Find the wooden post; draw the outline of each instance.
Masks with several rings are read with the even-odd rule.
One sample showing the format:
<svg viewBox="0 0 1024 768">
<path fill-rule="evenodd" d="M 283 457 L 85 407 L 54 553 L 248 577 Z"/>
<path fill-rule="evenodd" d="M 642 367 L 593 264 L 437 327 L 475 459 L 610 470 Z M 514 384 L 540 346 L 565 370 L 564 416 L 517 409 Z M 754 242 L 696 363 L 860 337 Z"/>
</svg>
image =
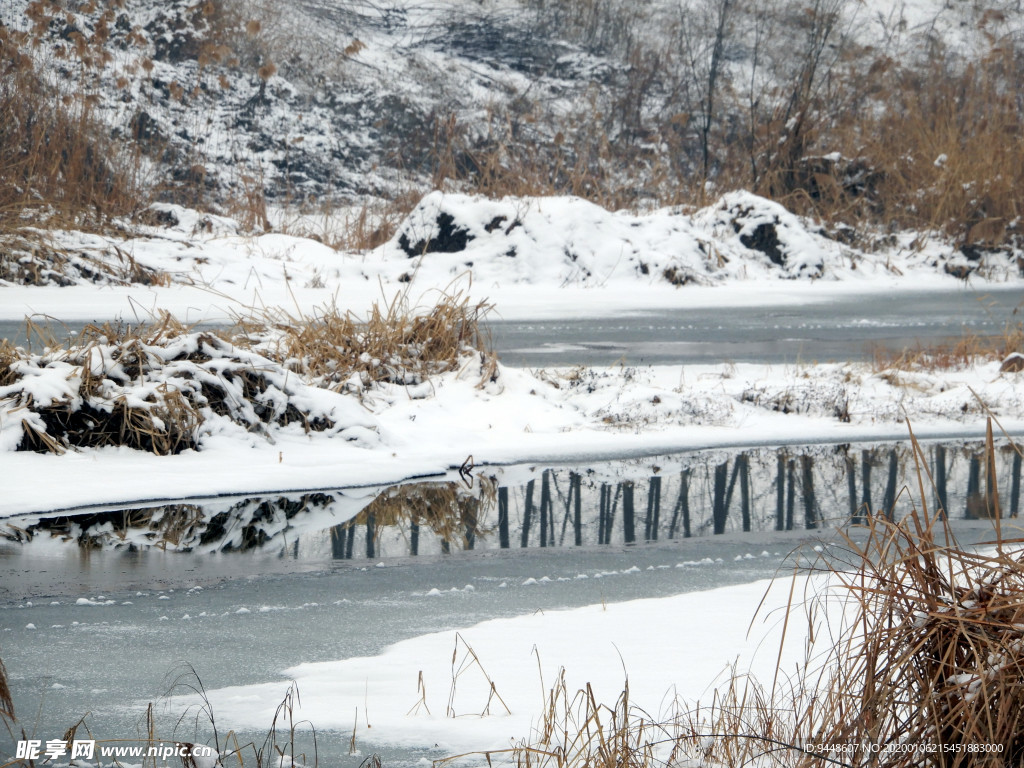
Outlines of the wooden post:
<svg viewBox="0 0 1024 768">
<path fill-rule="evenodd" d="M 856 489 L 856 469 L 854 457 L 847 453 L 845 460 L 848 490 L 849 515 L 851 524 L 863 524 L 865 521 L 859 513 L 859 508 Z"/>
<path fill-rule="evenodd" d="M 726 495 L 726 488 L 728 473 L 728 463 L 727 461 L 715 467 L 715 473 L 713 497 L 713 530 L 714 534 L 721 534 L 725 532 L 725 527 L 727 512 L 725 499 Z"/>
<path fill-rule="evenodd" d="M 570 491 L 574 504 L 574 542 L 575 546 L 582 546 L 582 540 L 581 498 L 581 476 L 577 473 L 571 474 Z"/>
<path fill-rule="evenodd" d="M 785 498 L 786 480 L 785 465 L 786 463 L 784 453 L 780 450 L 777 455 L 776 505 L 776 515 L 775 530 L 780 531 L 785 530 Z"/>
<path fill-rule="evenodd" d="M 871 451 L 866 449 L 862 451 L 862 463 L 861 467 L 862 481 L 862 488 L 861 505 L 866 515 L 870 515 L 874 512 L 871 502 L 871 469 L 873 456 Z"/>
<path fill-rule="evenodd" d="M 331 527 L 330 532 L 331 547 L 332 559 L 344 559 L 345 553 L 345 549 L 344 545 L 346 537 L 346 532 L 343 524 L 339 524 Z"/>
<path fill-rule="evenodd" d="M 549 519 L 551 515 L 551 506 L 550 483 L 549 475 L 551 470 L 545 470 L 542 474 L 541 507 L 540 508 L 540 547 L 545 548 L 548 544 L 548 533 Z"/>
<path fill-rule="evenodd" d="M 412 556 L 418 556 L 418 550 L 420 527 L 417 521 L 415 519 L 411 522 L 410 539 L 410 548 Z"/>
<path fill-rule="evenodd" d="M 813 483 L 813 458 L 806 454 L 801 457 L 803 494 L 805 518 L 805 529 L 814 529 L 818 527 L 818 519 L 817 506 Z"/>
<path fill-rule="evenodd" d="M 366 555 L 368 559 L 373 559 L 375 556 L 375 538 L 374 534 L 375 522 L 375 517 L 373 513 L 368 513 L 366 519 Z"/>
<path fill-rule="evenodd" d="M 795 499 L 795 460 L 790 458 L 787 462 L 787 488 L 786 511 L 786 523 L 785 530 L 789 531 L 793 530 Z"/>
<path fill-rule="evenodd" d="M 526 485 L 526 492 L 522 532 L 521 537 L 521 547 L 525 549 L 528 545 L 533 505 L 533 495 L 535 482 L 532 478 Z"/>
<path fill-rule="evenodd" d="M 934 451 L 934 472 L 936 496 L 935 504 L 944 518 L 947 514 L 948 509 L 947 480 L 946 451 L 944 446 L 940 444 L 935 446 Z"/>
<path fill-rule="evenodd" d="M 660 476 L 652 476 L 650 479 L 648 493 L 647 516 L 645 523 L 645 540 L 650 541 L 657 541 L 660 512 L 661 480 Z"/>
<path fill-rule="evenodd" d="M 898 474 L 898 461 L 895 448 L 890 450 L 888 476 L 883 506 L 883 513 L 888 520 L 893 520 L 895 516 L 895 505 Z"/>
<path fill-rule="evenodd" d="M 509 521 L 508 498 L 508 486 L 498 488 L 498 515 L 499 537 L 499 546 L 503 549 L 508 549 L 510 545 L 509 538 Z"/>
<path fill-rule="evenodd" d="M 634 484 L 632 481 L 625 481 L 621 484 L 623 496 L 623 525 L 624 539 L 626 544 L 630 544 L 635 542 L 635 533 Z"/>
<path fill-rule="evenodd" d="M 1018 516 L 1019 507 L 1020 487 L 1022 457 L 1015 447 L 1014 452 L 1012 467 L 1011 487 L 1010 496 L 1010 517 L 1015 518 Z"/>
<path fill-rule="evenodd" d="M 751 532 L 750 480 L 749 469 L 749 458 L 747 454 L 742 454 L 737 461 L 742 461 L 740 472 L 741 511 L 742 529 L 745 532 Z"/>
</svg>

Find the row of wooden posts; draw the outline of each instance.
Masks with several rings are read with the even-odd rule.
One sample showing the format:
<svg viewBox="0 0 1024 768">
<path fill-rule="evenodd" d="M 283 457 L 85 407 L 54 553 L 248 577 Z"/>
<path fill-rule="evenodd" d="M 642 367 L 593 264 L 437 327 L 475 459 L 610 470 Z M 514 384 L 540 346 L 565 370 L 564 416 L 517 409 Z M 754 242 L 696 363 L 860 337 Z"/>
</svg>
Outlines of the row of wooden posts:
<svg viewBox="0 0 1024 768">
<path fill-rule="evenodd" d="M 617 516 L 621 516 L 622 542 L 630 545 L 638 540 L 655 541 L 665 533 L 669 539 L 689 537 L 709 528 L 713 534 L 724 534 L 735 497 L 739 496 L 740 527 L 745 533 L 752 530 L 750 458 L 744 453 L 732 460 L 714 465 L 710 521 L 692 519 L 689 497 L 694 477 L 689 467 L 680 472 L 678 494 L 669 512 L 662 514 L 662 475 L 655 474 L 647 480 L 646 514 L 637 515 L 637 481 L 599 484 L 597 544 L 611 544 Z M 536 479 L 526 483 L 518 546 L 558 547 L 584 544 L 582 475 L 571 471 L 567 493 L 562 495 L 554 469 L 541 473 L 538 504 Z M 860 524 L 871 513 L 893 518 L 900 492 L 898 452 L 894 447 L 880 463 L 877 450 L 861 450 L 859 474 L 854 453 L 845 458 L 850 521 Z M 776 465 L 774 530 L 793 530 L 798 523 L 807 530 L 826 525 L 814 486 L 814 458 L 806 454 L 794 458 L 780 451 Z M 995 473 L 983 456 L 975 454 L 969 460 L 965 518 L 992 516 L 996 502 Z M 932 449 L 931 483 L 934 489 L 933 510 L 948 510 L 948 450 L 939 444 Z M 497 523 L 499 548 L 512 548 L 508 486 L 497 488 Z M 352 559 L 356 525 L 347 524 L 332 532 L 332 550 L 335 558 Z M 1018 516 L 1022 456 L 1014 452 L 1011 473 L 1009 517 Z M 881 463 L 887 464 L 885 489 L 877 507 L 872 496 L 872 468 Z M 373 514 L 366 516 L 366 558 L 376 556 L 376 526 Z M 478 535 L 475 517 L 465 524 L 462 547 L 473 550 Z M 419 554 L 420 526 L 414 520 L 409 529 L 410 555 Z M 450 551 L 451 542 L 441 541 L 442 552 Z"/>
</svg>

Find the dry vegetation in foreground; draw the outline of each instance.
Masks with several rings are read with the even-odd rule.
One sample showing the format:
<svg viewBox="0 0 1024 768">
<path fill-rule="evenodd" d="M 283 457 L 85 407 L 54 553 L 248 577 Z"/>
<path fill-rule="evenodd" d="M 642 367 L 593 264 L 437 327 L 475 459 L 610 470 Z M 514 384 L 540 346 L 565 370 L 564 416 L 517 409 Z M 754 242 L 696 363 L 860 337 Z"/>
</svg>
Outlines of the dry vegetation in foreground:
<svg viewBox="0 0 1024 768">
<path fill-rule="evenodd" d="M 497 358 L 488 351 L 478 323 L 489 308 L 457 295 L 445 295 L 427 312 L 418 311 L 397 298 L 383 311 L 376 304 L 365 322 L 331 307 L 308 317 L 292 316 L 279 310 L 238 317 L 236 327 L 224 332 L 194 331 L 165 313 L 153 325 L 88 325 L 77 338 L 62 345 L 50 337 L 39 354 L 0 341 L 0 407 L 20 418 L 23 432 L 17 449 L 61 453 L 70 448 L 122 445 L 163 455 L 198 448 L 202 425 L 216 415 L 254 432 L 263 434 L 269 427 L 297 424 L 308 432 L 344 428 L 333 421 L 330 407 L 317 399 L 299 395 L 302 387 L 313 387 L 357 395 L 380 384 L 416 385 L 442 373 L 457 370 L 466 355 L 476 356 L 482 383 L 497 376 Z M 44 379 L 54 387 L 36 387 Z"/>
<path fill-rule="evenodd" d="M 834 586 L 826 599 L 843 598 L 847 609 L 838 626 L 828 624 L 816 606 L 808 606 L 806 617 L 812 629 L 831 633 L 832 647 L 791 678 L 780 673 L 770 688 L 736 679 L 715 702 L 691 714 L 687 726 L 692 733 L 681 741 L 679 754 L 719 765 L 740 766 L 752 760 L 778 765 L 875 765 L 887 768 L 1018 765 L 1024 757 L 1024 621 L 1024 560 L 1019 539 L 1002 538 L 998 494 L 987 496 L 988 511 L 995 523 L 994 551 L 970 552 L 957 545 L 941 510 L 915 509 L 900 523 L 878 516 L 868 518 L 863 545 L 847 537 L 849 562 L 825 563 Z M 989 426 L 987 474 L 994 474 L 994 449 Z M 919 468 L 927 465 L 919 445 L 913 442 Z M 919 494 L 925 499 L 923 469 L 919 469 Z M 789 606 L 787 622 L 797 618 L 796 605 Z"/>
</svg>

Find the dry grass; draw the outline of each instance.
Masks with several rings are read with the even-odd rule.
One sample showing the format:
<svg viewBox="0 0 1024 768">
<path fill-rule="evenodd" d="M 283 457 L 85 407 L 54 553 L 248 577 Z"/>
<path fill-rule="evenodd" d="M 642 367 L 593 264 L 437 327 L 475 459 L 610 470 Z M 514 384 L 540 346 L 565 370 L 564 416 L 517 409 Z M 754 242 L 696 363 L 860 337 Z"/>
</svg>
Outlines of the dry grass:
<svg viewBox="0 0 1024 768">
<path fill-rule="evenodd" d="M 102 228 L 109 226 L 112 218 L 131 213 L 143 198 L 135 182 L 137 166 L 132 152 L 106 138 L 94 115 L 94 97 L 86 82 L 106 54 L 102 50 L 105 40 L 98 29 L 95 38 L 87 39 L 78 34 L 66 53 L 80 64 L 81 80 L 56 90 L 38 76 L 30 51 L 58 10 L 40 0 L 29 4 L 28 14 L 36 29 L 24 33 L 0 26 L 0 227 L 0 235 L 20 230 L 27 225 L 68 226 Z"/>
<path fill-rule="evenodd" d="M 967 335 L 954 342 L 910 347 L 897 351 L 876 346 L 872 355 L 872 368 L 875 373 L 894 370 L 921 371 L 946 371 L 963 369 L 980 362 L 1003 361 L 1012 354 L 1024 352 L 1024 326 L 1018 324 L 1007 326 L 1001 335 L 986 337 Z"/>
<path fill-rule="evenodd" d="M 667 719 L 656 719 L 629 704 L 629 683 L 614 706 L 599 705 L 589 687 L 569 697 L 562 678 L 555 681 L 537 737 L 513 748 L 484 754 L 489 763 L 496 756 L 517 766 L 567 768 L 671 765 L 676 768 L 770 766 L 900 768 L 1021 765 L 1024 753 L 1024 540 L 1002 537 L 998 495 L 985 497 L 986 515 L 995 521 L 994 549 L 976 551 L 960 548 L 946 523 L 944 511 L 918 507 L 898 523 L 876 515 L 844 537 L 844 548 L 812 558 L 813 567 L 827 574 L 831 585 L 821 594 L 804 594 L 795 575 L 787 607 L 775 618 L 782 627 L 783 644 L 798 624 L 807 627 L 807 660 L 795 672 L 779 669 L 770 683 L 734 673 L 709 701 Z M 924 452 L 911 436 L 918 472 L 917 495 L 923 500 L 928 479 Z M 990 425 L 987 443 L 987 475 L 994 476 L 995 452 Z"/>
<path fill-rule="evenodd" d="M 664 764 L 664 747 L 673 741 L 677 732 L 676 725 L 661 723 L 631 703 L 628 680 L 621 695 L 611 706 L 599 702 L 590 686 L 571 696 L 566 685 L 564 669 L 561 669 L 546 698 L 546 705 L 535 739 L 524 740 L 509 748 L 477 753 L 462 754 L 435 761 L 434 765 L 443 768 L 469 757 L 484 758 L 490 766 L 498 761 L 522 768 L 661 768 Z"/>
<path fill-rule="evenodd" d="M 995 520 L 995 551 L 972 552 L 960 547 L 946 524 L 943 510 L 916 509 L 901 522 L 868 517 L 863 544 L 845 536 L 847 558 L 824 563 L 834 585 L 829 594 L 844 600 L 845 618 L 829 623 L 815 602 L 804 607 L 812 638 L 823 631 L 832 643 L 823 656 L 810 658 L 798 675 L 778 677 L 770 690 L 753 681 L 734 678 L 713 704 L 690 713 L 686 726 L 691 733 L 677 745 L 677 754 L 730 766 L 746 765 L 752 760 L 775 765 L 869 765 L 891 768 L 918 766 L 1018 765 L 1024 756 L 1024 634 L 1024 560 L 1019 541 L 1001 537 L 998 495 L 987 498 L 987 515 Z M 920 498 L 925 499 L 926 463 L 920 445 L 913 440 Z M 994 451 L 990 424 L 987 453 L 988 472 L 994 474 Z M 792 601 L 786 613 L 786 623 L 801 619 L 798 605 Z"/>
<path fill-rule="evenodd" d="M 28 408 L 35 417 L 23 422 L 23 436 L 19 450 L 61 453 L 69 448 L 115 446 L 125 446 L 166 456 L 197 447 L 198 430 L 204 420 L 204 408 L 252 427 L 270 423 L 285 424 L 298 420 L 312 430 L 329 428 L 330 424 L 319 418 L 308 418 L 291 405 L 282 410 L 267 406 L 262 396 L 279 383 L 269 370 L 261 370 L 241 359 L 229 365 L 208 367 L 213 360 L 233 357 L 231 344 L 215 334 L 196 334 L 165 313 L 156 324 L 139 326 L 115 325 L 87 326 L 73 342 L 48 348 L 41 357 L 6 344 L 0 348 L 0 380 L 29 387 L 6 396 L 11 408 Z M 47 369 L 67 370 L 68 393 L 45 402 L 38 402 L 26 374 Z"/>
<path fill-rule="evenodd" d="M 16 720 L 12 694 L 9 685 L 7 672 L 2 660 L 0 658 L 0 719 L 5 720 L 5 725 L 9 726 L 13 724 Z"/>
<path fill-rule="evenodd" d="M 247 343 L 319 386 L 339 391 L 354 387 L 360 391 L 380 382 L 407 385 L 421 384 L 437 374 L 457 370 L 466 354 L 478 355 L 481 381 L 491 380 L 496 374 L 496 359 L 480 327 L 480 321 L 491 309 L 486 302 L 472 303 L 460 293 L 441 295 L 433 307 L 416 309 L 400 294 L 383 308 L 375 302 L 365 319 L 331 305 L 309 316 L 294 316 L 279 307 L 239 317 L 231 335 L 235 343 Z"/>
</svg>

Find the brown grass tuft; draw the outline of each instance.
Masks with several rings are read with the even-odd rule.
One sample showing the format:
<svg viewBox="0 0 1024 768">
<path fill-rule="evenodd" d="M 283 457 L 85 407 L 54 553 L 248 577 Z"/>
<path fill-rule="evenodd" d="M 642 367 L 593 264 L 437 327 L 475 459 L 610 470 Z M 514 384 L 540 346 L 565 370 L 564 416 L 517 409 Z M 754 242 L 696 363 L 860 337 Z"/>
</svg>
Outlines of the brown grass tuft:
<svg viewBox="0 0 1024 768">
<path fill-rule="evenodd" d="M 873 350 L 872 366 L 875 373 L 891 370 L 941 371 L 962 369 L 979 362 L 1002 361 L 1012 354 L 1024 352 L 1024 324 L 1007 325 L 1002 334 L 990 337 L 980 337 L 973 335 L 966 335 L 955 342 L 934 344 L 927 346 L 921 344 L 898 351 L 878 347 Z"/>
<path fill-rule="evenodd" d="M 375 302 L 366 321 L 331 305 L 309 317 L 295 317 L 279 308 L 238 318 L 233 334 L 237 340 L 245 339 L 289 369 L 300 373 L 319 386 L 338 391 L 353 387 L 361 390 L 380 382 L 409 385 L 419 384 L 440 373 L 457 370 L 463 355 L 471 353 L 479 356 L 481 382 L 495 376 L 495 358 L 480 327 L 480 321 L 491 308 L 485 301 L 473 304 L 460 293 L 444 294 L 433 307 L 420 312 L 410 307 L 404 297 L 398 296 L 383 308 Z"/>
<path fill-rule="evenodd" d="M 812 637 L 831 630 L 830 647 L 823 657 L 811 657 L 798 675 L 778 678 L 770 691 L 753 681 L 734 678 L 712 705 L 689 714 L 688 735 L 677 744 L 677 753 L 735 767 L 764 757 L 779 765 L 868 765 L 890 768 L 1018 765 L 1024 757 L 1024 571 L 1023 540 L 1000 537 L 998 499 L 986 501 L 986 515 L 996 520 L 994 550 L 969 551 L 957 545 L 941 510 L 916 509 L 899 523 L 880 517 L 868 517 L 863 544 L 846 535 L 847 558 L 824 563 L 834 585 L 826 599 L 845 598 L 845 616 L 837 627 L 812 604 L 805 609 Z M 926 466 L 919 443 L 912 441 L 919 468 Z M 785 614 L 787 623 L 799 617 L 793 601 Z M 918 491 L 924 493 L 926 470 L 919 469 Z M 990 467 L 994 451 L 990 431 L 988 445 Z"/>
</svg>

